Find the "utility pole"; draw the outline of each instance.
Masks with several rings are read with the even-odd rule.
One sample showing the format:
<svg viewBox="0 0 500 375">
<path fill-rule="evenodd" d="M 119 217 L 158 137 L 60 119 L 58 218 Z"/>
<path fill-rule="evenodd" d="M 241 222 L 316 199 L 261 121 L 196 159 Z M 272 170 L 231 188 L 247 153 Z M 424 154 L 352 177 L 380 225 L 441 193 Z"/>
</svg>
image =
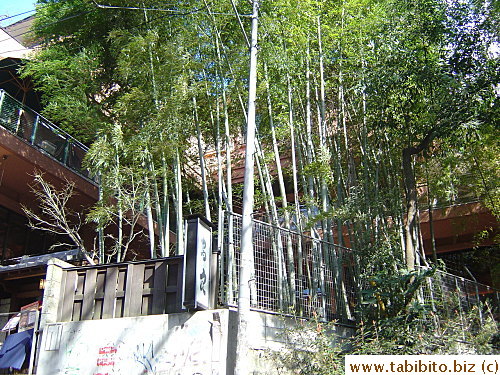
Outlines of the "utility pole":
<svg viewBox="0 0 500 375">
<path fill-rule="evenodd" d="M 250 53 L 249 83 L 248 102 L 244 182 L 243 193 L 243 208 L 241 242 L 240 254 L 241 258 L 239 278 L 238 309 L 238 330 L 237 334 L 235 368 L 234 375 L 244 375 L 249 374 L 250 370 L 249 365 L 249 332 L 248 327 L 250 311 L 251 291 L 251 284 L 255 282 L 255 278 L 253 252 L 253 229 L 252 216 L 254 205 L 254 163 L 255 141 L 255 111 L 257 72 L 258 13 L 259 7 L 259 0 L 253 0 Z"/>
</svg>

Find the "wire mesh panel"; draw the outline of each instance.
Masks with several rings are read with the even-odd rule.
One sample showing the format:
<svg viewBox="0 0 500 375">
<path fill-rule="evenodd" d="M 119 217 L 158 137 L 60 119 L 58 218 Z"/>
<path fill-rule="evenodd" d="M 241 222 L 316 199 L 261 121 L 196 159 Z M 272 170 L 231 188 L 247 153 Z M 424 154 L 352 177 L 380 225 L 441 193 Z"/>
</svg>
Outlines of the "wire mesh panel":
<svg viewBox="0 0 500 375">
<path fill-rule="evenodd" d="M 478 311 L 482 310 L 480 304 L 489 297 L 489 303 L 493 313 L 499 309 L 497 296 L 498 291 L 486 285 L 478 283 L 450 273 L 439 270 L 437 270 L 432 277 L 428 278 L 421 288 L 421 295 L 423 302 L 434 310 L 444 313 L 452 311 L 465 312 L 473 310 L 476 306 Z"/>
<path fill-rule="evenodd" d="M 253 309 L 294 315 L 299 317 L 316 318 L 349 324 L 355 322 L 355 307 L 358 302 L 359 289 L 355 271 L 355 262 L 352 250 L 308 236 L 256 220 L 253 220 L 253 259 L 254 279 L 251 285 L 251 305 Z M 498 310 L 498 293 L 488 286 L 442 271 L 436 271 L 433 276 L 426 279 L 418 294 L 420 300 L 435 311 L 468 311 L 479 305 L 484 296 L 493 296 L 492 307 L 494 311 Z M 241 216 L 233 213 L 225 212 L 224 223 L 221 229 L 223 238 L 220 274 L 220 299 L 223 304 L 236 307 L 238 295 L 238 272 L 240 264 L 241 229 Z"/>
<path fill-rule="evenodd" d="M 356 300 L 354 272 L 354 262 L 351 250 L 346 248 L 263 222 L 253 220 L 253 239 L 254 281 L 251 287 L 251 306 L 255 309 L 278 313 L 292 314 L 297 316 L 350 323 L 354 322 L 354 308 Z M 231 213 L 226 213 L 224 221 L 224 235 L 220 281 L 220 297 L 223 303 L 234 307 L 237 303 L 238 272 L 240 264 L 240 256 L 241 216 Z"/>
</svg>

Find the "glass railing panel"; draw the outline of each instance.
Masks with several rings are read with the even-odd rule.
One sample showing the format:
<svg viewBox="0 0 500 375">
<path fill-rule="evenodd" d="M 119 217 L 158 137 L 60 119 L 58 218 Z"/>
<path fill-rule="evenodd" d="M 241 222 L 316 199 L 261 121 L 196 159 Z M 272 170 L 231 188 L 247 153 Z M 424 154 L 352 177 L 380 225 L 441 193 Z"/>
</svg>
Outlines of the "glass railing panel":
<svg viewBox="0 0 500 375">
<path fill-rule="evenodd" d="M 30 141 L 32 136 L 34 127 L 37 121 L 37 114 L 31 111 L 24 109 L 19 109 L 18 125 L 16 130 L 16 134 L 25 140 Z"/>
<path fill-rule="evenodd" d="M 19 117 L 19 106 L 16 101 L 11 98 L 2 91 L 1 99 L 0 118 L 0 125 L 14 133 L 16 133 L 17 126 Z"/>
<path fill-rule="evenodd" d="M 4 91 L 0 89 L 0 126 L 1 126 L 57 160 L 80 175 L 89 178 L 89 172 L 82 168 L 82 161 L 88 149 L 82 144 L 34 111 L 24 105 L 13 98 Z"/>
<path fill-rule="evenodd" d="M 87 170 L 82 167 L 82 163 L 86 153 L 87 152 L 78 145 L 74 143 L 70 143 L 68 148 L 67 163 L 68 167 L 82 174 L 87 177 L 89 174 Z"/>
<path fill-rule="evenodd" d="M 33 144 L 40 148 L 44 152 L 48 154 L 64 164 L 67 151 L 67 141 L 66 137 L 62 135 L 57 133 L 48 123 L 43 120 L 40 120 L 35 135 Z"/>
</svg>

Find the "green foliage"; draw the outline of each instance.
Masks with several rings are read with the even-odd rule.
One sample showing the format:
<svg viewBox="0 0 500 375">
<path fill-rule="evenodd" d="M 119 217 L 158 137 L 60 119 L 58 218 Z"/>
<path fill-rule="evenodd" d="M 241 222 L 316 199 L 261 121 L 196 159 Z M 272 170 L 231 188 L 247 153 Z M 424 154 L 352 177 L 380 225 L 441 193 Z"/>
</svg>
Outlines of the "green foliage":
<svg viewBox="0 0 500 375">
<path fill-rule="evenodd" d="M 500 160 L 498 155 L 500 132 L 491 124 L 471 125 L 459 132 L 454 136 L 441 142 L 426 156 L 427 161 L 417 172 L 420 182 L 429 185 L 431 202 L 434 201 L 434 205 L 441 206 L 456 203 L 465 203 L 478 200 L 484 203 L 496 217 L 499 217 L 500 197 Z"/>
<path fill-rule="evenodd" d="M 430 132 L 437 138 L 425 155 L 416 159 L 418 184 L 429 178 L 430 201 L 458 203 L 463 186 L 470 187 L 470 196 L 481 199 L 497 215 L 500 206 L 498 152 L 498 53 L 491 53 L 498 36 L 498 6 L 486 1 L 400 0 L 299 1 L 281 0 L 261 3 L 258 101 L 259 132 L 263 150 L 271 150 L 267 96 L 269 92 L 280 155 L 290 157 L 290 131 L 295 128 L 299 203 L 319 214 L 307 220 L 306 228 L 322 221 L 333 222 L 337 234 L 348 228 L 351 245 L 357 250 L 360 268 L 371 274 L 385 268 L 397 269 L 401 263 L 404 196 L 400 158 L 402 149 L 419 143 Z M 218 0 L 207 2 L 181 1 L 169 13 L 157 10 L 101 9 L 91 0 L 41 0 L 34 31 L 45 45 L 25 67 L 22 74 L 32 76 L 43 94 L 46 115 L 92 146 L 86 161 L 91 170 L 102 177 L 103 199 L 90 218 L 101 226 L 114 220 L 102 209 L 132 198 L 119 195 L 134 192 L 135 206 L 144 208 L 149 194 L 155 220 L 166 216 L 165 206 L 174 199 L 171 192 L 177 152 L 188 168 L 183 168 L 183 180 L 191 179 L 187 171 L 196 163 L 187 152 L 194 143 L 193 96 L 198 104 L 198 115 L 205 149 L 224 148 L 222 132 L 227 118 L 233 140 L 243 139 L 248 60 L 247 45 L 229 2 Z M 256 206 L 264 210 L 266 201 L 277 198 L 265 187 L 256 195 Z M 164 2 L 145 0 L 139 5 L 152 9 L 165 8 Z M 249 14 L 251 4 L 239 1 L 236 5 L 240 14 Z M 264 160 L 272 172 L 274 159 L 270 153 Z M 139 6 L 128 0 L 114 4 L 120 7 Z M 198 183 L 183 182 L 185 188 L 197 190 Z M 306 118 L 311 118 L 311 135 L 306 132 Z M 234 201 L 240 200 L 241 190 L 234 188 Z M 249 17 L 242 17 L 243 28 L 249 28 Z M 191 209 L 198 210 L 201 205 L 192 201 Z M 319 131 L 323 114 L 324 130 Z M 223 187 L 209 186 L 214 191 Z"/>
<path fill-rule="evenodd" d="M 447 290 L 441 275 L 435 274 L 435 268 L 423 271 L 381 272 L 370 280 L 370 286 L 363 290 L 362 320 L 352 344 L 352 354 L 458 354 L 463 353 L 492 354 L 499 350 L 494 344 L 494 339 L 498 332 L 498 326 L 487 306 L 479 303 L 467 311 L 463 309 L 461 299 L 463 295 Z"/>
<path fill-rule="evenodd" d="M 286 329 L 283 334 L 283 338 L 285 342 L 285 349 L 278 352 L 270 352 L 268 356 L 270 361 L 274 364 L 276 374 L 308 374 L 323 375 L 344 374 L 344 357 L 348 352 L 349 345 L 348 340 L 339 340 L 336 334 L 337 329 L 333 323 L 326 324 L 318 321 L 296 321 L 294 326 Z"/>
<path fill-rule="evenodd" d="M 275 374 L 300 374 L 323 375 L 344 374 L 344 359 L 346 355 L 419 355 L 498 354 L 500 350 L 496 342 L 498 335 L 498 324 L 490 317 L 480 324 L 476 310 L 464 317 L 457 315 L 441 321 L 438 329 L 431 323 L 423 324 L 423 321 L 404 319 L 385 319 L 359 328 L 357 334 L 351 337 L 344 337 L 338 336 L 336 325 L 317 322 L 300 322 L 293 328 L 288 329 L 284 336 L 289 340 L 286 349 L 279 352 L 271 352 L 268 357 L 275 365 Z"/>
<path fill-rule="evenodd" d="M 427 303 L 419 302 L 420 297 L 416 294 L 418 286 L 428 282 L 433 272 L 411 273 L 405 271 L 388 276 L 380 274 L 373 278 L 373 283 L 364 295 L 364 316 L 353 336 L 340 337 L 335 322 L 326 323 L 315 321 L 300 321 L 284 332 L 285 349 L 268 355 L 275 364 L 277 373 L 318 374 L 343 374 L 344 356 L 349 355 L 409 355 L 496 354 L 500 353 L 498 342 L 499 326 L 485 305 L 478 305 L 466 312 L 456 308 L 454 298 L 433 301 L 434 309 Z M 483 309 L 482 317 L 478 309 Z M 443 309 L 447 313 L 440 313 Z"/>
<path fill-rule="evenodd" d="M 400 355 L 437 354 L 445 355 L 460 354 L 498 354 L 498 348 L 493 347 L 493 341 L 498 333 L 498 327 L 496 322 L 490 317 L 480 327 L 476 310 L 465 317 L 455 316 L 445 320 L 440 320 L 440 329 L 436 329 L 433 324 L 418 324 L 398 319 L 384 320 L 365 329 L 354 344 L 353 354 L 369 354 L 373 355 L 382 354 Z"/>
<path fill-rule="evenodd" d="M 312 215 L 302 222 L 302 227 L 309 229 L 321 222 L 333 223 L 335 233 L 347 233 L 356 256 L 360 282 L 364 287 L 359 314 L 363 318 L 353 339 L 332 344 L 333 327 L 319 322 L 289 332 L 289 349 L 278 354 L 279 369 L 302 374 L 341 374 L 344 354 L 449 354 L 472 350 L 478 353 L 493 353 L 492 339 L 499 331 L 490 317 L 479 323 L 477 311 L 464 314 L 455 300 L 421 302 L 420 288 L 435 271 L 407 271 L 402 263 L 404 191 L 402 187 L 401 150 L 419 144 L 429 133 L 436 139 L 415 159 L 417 184 L 428 186 L 430 204 L 460 203 L 462 197 L 481 200 L 499 218 L 500 198 L 498 60 L 498 4 L 489 1 L 397 0 L 293 1 L 262 1 L 259 45 L 260 77 L 257 104 L 261 149 L 271 151 L 270 114 L 275 125 L 277 142 L 282 156 L 296 152 L 299 175 L 297 195 Z M 43 94 L 46 115 L 91 146 L 85 164 L 101 180 L 102 197 L 87 218 L 100 228 L 133 226 L 149 207 L 155 222 L 167 217 L 169 201 L 179 200 L 176 210 L 202 211 L 203 205 L 196 191 L 187 205 L 172 193 L 179 154 L 183 168 L 184 187 L 194 191 L 200 184 L 185 181 L 193 164 L 188 151 L 194 141 L 193 96 L 198 104 L 198 117 L 206 149 L 223 149 L 224 126 L 227 119 L 231 136 L 238 140 L 244 132 L 245 92 L 247 88 L 248 46 L 228 0 L 175 2 L 174 12 L 122 9 L 99 9 L 92 0 L 40 0 L 35 29 L 44 46 L 22 71 L 33 78 Z M 143 233 L 142 228 L 115 238 L 106 255 L 123 260 L 133 238 Z M 255 206 L 264 211 L 275 194 L 263 186 L 255 194 Z M 165 2 L 146 0 L 141 3 L 146 8 L 165 8 Z M 239 206 L 242 190 L 240 185 L 232 187 L 235 208 Z M 240 14 L 249 14 L 249 2 L 236 1 Z M 138 6 L 137 2 L 127 0 L 110 3 L 121 6 Z M 262 160 L 273 170 L 274 159 L 271 152 Z M 295 131 L 296 150 L 290 150 L 291 130 Z M 212 190 L 230 191 L 228 186 L 211 186 Z M 243 28 L 249 27 L 248 17 L 242 17 Z M 273 110 L 268 112 L 267 94 Z"/>
<path fill-rule="evenodd" d="M 414 300 L 415 294 L 423 281 L 434 273 L 435 269 L 409 271 L 405 269 L 394 271 L 394 269 L 387 269 L 380 271 L 375 275 L 367 279 L 368 287 L 362 290 L 362 320 L 367 321 L 374 321 L 383 318 L 394 318 L 408 311 L 410 303 Z"/>
</svg>

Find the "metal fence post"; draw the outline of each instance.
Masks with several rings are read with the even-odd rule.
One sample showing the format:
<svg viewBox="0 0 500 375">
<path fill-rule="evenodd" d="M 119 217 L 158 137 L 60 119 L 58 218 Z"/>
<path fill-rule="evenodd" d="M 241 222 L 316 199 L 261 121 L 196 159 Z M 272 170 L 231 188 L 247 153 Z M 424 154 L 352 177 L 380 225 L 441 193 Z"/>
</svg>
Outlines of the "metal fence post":
<svg viewBox="0 0 500 375">
<path fill-rule="evenodd" d="M 63 158 L 62 163 L 67 166 L 69 167 L 68 162 L 69 152 L 71 145 L 71 143 L 69 137 L 66 137 L 65 140 L 64 150 L 63 153 Z"/>
<path fill-rule="evenodd" d="M 30 142 L 33 146 L 35 144 L 36 134 L 38 129 L 39 121 L 39 115 L 37 114 L 35 118 L 34 125 L 33 123 L 32 133 L 30 138 Z"/>
<path fill-rule="evenodd" d="M 0 115 L 3 109 L 3 103 L 5 95 L 5 94 L 4 90 L 0 90 Z"/>
<path fill-rule="evenodd" d="M 40 312 L 39 310 L 36 310 L 34 329 L 31 347 L 29 365 L 28 371 L 28 375 L 32 375 L 35 361 L 35 356 L 37 348 L 39 330 Z M 28 310 L 28 314 L 30 313 Z"/>
<path fill-rule="evenodd" d="M 480 303 L 480 298 L 478 284 L 477 280 L 474 276 L 466 266 L 464 266 L 464 268 L 474 281 L 475 292 L 477 300 L 477 304 L 480 321 L 481 326 L 482 326 L 484 322 L 483 319 L 482 311 Z"/>
</svg>

